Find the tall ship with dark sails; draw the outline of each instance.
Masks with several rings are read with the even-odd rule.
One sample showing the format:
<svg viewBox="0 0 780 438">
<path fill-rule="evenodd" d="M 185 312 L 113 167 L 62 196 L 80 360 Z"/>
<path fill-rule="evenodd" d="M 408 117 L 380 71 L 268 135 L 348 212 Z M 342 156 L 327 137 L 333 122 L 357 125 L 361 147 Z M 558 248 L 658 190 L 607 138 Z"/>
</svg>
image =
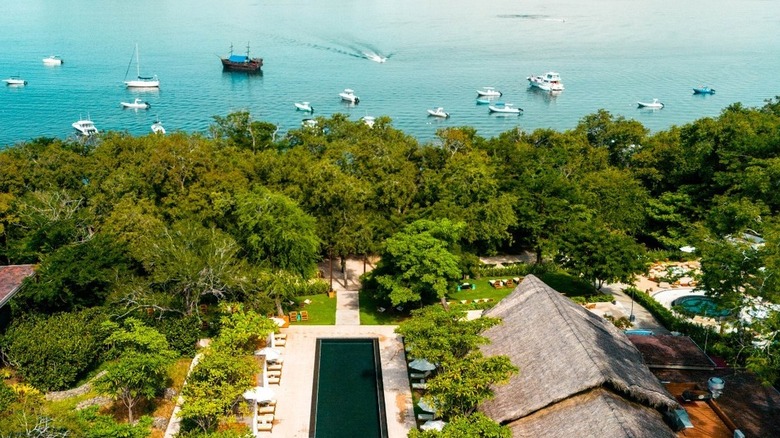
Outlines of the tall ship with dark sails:
<svg viewBox="0 0 780 438">
<path fill-rule="evenodd" d="M 231 43 L 230 54 L 227 58 L 220 58 L 223 66 L 223 70 L 228 71 L 256 72 L 260 72 L 263 65 L 263 58 L 250 58 L 249 53 L 249 45 L 247 45 L 247 51 L 245 55 L 234 54 L 232 45 Z"/>
</svg>

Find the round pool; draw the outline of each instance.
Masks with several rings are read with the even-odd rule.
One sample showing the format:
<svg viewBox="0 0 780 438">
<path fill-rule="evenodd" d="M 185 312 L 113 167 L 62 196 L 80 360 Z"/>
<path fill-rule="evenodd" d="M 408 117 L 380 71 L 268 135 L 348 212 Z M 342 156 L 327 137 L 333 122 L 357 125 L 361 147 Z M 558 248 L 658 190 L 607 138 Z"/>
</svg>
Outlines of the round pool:
<svg viewBox="0 0 780 438">
<path fill-rule="evenodd" d="M 678 306 L 693 314 L 709 317 L 722 317 L 727 316 L 731 313 L 729 310 L 721 308 L 716 304 L 715 300 L 710 297 L 699 295 L 688 295 L 675 299 L 671 304 L 673 307 Z"/>
</svg>

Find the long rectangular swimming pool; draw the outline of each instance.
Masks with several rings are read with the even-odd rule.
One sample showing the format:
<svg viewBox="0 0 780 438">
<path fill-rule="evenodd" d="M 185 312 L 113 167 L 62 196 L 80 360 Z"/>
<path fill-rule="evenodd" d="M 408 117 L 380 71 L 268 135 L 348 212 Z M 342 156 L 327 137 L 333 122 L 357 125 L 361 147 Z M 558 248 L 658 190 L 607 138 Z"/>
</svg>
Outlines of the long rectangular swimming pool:
<svg viewBox="0 0 780 438">
<path fill-rule="evenodd" d="M 377 338 L 337 339 L 317 339 L 316 347 L 310 431 L 310 438 L 341 438 L 345 437 L 384 438 L 388 436 L 379 345 Z"/>
</svg>

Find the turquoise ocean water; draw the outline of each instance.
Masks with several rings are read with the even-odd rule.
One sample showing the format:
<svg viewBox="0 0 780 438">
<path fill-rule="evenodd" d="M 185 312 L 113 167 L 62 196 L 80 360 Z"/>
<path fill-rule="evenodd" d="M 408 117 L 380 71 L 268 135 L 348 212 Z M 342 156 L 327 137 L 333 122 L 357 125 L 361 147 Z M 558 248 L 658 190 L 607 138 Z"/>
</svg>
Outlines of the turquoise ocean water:
<svg viewBox="0 0 780 438">
<path fill-rule="evenodd" d="M 547 0 L 496 0 L 489 2 L 462 0 L 135 0 L 131 2 L 75 0 L 25 0 L 4 3 L 0 21 L 0 78 L 19 75 L 28 81 L 27 87 L 0 86 L 0 147 L 40 136 L 65 138 L 74 133 L 70 123 L 88 115 L 100 129 L 145 134 L 158 116 L 169 131 L 205 132 L 214 115 L 249 109 L 255 118 L 277 124 L 282 132 L 298 127 L 304 115 L 293 108 L 296 101 L 310 101 L 317 117 L 342 112 L 356 120 L 364 115 L 391 116 L 394 126 L 424 141 L 432 140 L 438 127 L 469 125 L 488 137 L 517 127 L 528 131 L 538 128 L 569 129 L 584 116 L 601 108 L 638 120 L 654 131 L 715 115 L 734 102 L 757 107 L 780 92 L 780 2 L 773 0 L 645 0 Z M 227 54 L 231 43 L 240 54 L 248 43 L 252 53 L 266 60 L 262 77 L 223 72 L 217 56 Z M 504 92 L 503 100 L 525 109 L 523 116 L 490 116 L 486 107 L 475 104 L 476 89 L 490 85 Z M 137 43 L 139 47 L 142 74 L 157 74 L 162 84 L 159 91 L 130 91 L 122 85 Z M 528 89 L 526 76 L 551 70 L 560 72 L 567 90 L 555 97 Z M 148 111 L 122 110 L 119 103 L 137 97 L 152 103 Z M 658 98 L 667 106 L 659 111 L 637 110 L 636 101 Z M 361 99 L 357 106 L 346 106 L 337 95 L 345 88 L 352 88 Z M 441 106 L 452 115 L 448 120 L 432 120 L 425 110 Z M 705 84 L 718 90 L 713 96 L 693 96 L 692 87 Z M 55 53 L 66 61 L 61 67 L 45 67 L 41 59 Z M 375 53 L 388 59 L 384 64 L 371 61 L 364 55 Z"/>
</svg>

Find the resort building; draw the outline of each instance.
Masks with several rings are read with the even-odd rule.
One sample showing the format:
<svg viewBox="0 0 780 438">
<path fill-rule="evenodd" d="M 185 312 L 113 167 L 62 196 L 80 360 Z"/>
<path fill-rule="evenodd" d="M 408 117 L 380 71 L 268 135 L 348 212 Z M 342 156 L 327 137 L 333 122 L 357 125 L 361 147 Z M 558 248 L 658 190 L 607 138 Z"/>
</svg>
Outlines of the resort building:
<svg viewBox="0 0 780 438">
<path fill-rule="evenodd" d="M 494 387 L 495 397 L 483 403 L 479 409 L 494 420 L 509 427 L 515 437 L 547 436 L 552 437 L 578 437 L 582 436 L 656 438 L 677 436 L 672 426 L 679 404 L 650 371 L 639 352 L 623 333 L 610 322 L 586 310 L 530 274 L 505 298 L 484 315 L 502 319 L 502 323 L 487 330 L 483 333 L 491 342 L 480 349 L 486 355 L 507 355 L 520 371 L 509 379 L 508 384 Z"/>
</svg>

